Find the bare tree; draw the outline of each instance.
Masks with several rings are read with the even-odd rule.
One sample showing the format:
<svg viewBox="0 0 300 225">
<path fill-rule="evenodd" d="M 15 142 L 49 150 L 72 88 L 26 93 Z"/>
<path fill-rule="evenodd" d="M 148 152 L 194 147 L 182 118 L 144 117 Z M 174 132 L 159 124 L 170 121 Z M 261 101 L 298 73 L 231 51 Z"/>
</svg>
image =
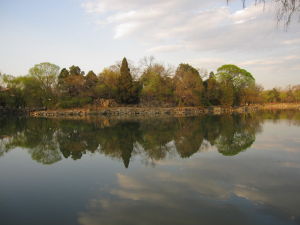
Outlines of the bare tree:
<svg viewBox="0 0 300 225">
<path fill-rule="evenodd" d="M 143 57 L 143 58 L 139 60 L 139 64 L 142 69 L 145 69 L 150 67 L 154 64 L 156 60 L 155 60 L 154 56 L 147 56 Z"/>
<path fill-rule="evenodd" d="M 299 17 L 298 19 L 300 20 L 300 0 L 252 0 L 255 1 L 255 4 L 263 3 L 263 4 L 267 2 L 268 1 L 273 1 L 275 4 L 276 2 L 275 6 L 277 9 L 277 22 L 280 23 L 282 22 L 286 28 L 289 25 L 294 16 L 298 16 Z M 244 8 L 246 5 L 246 0 L 241 0 Z M 228 4 L 231 0 L 226 0 Z"/>
</svg>

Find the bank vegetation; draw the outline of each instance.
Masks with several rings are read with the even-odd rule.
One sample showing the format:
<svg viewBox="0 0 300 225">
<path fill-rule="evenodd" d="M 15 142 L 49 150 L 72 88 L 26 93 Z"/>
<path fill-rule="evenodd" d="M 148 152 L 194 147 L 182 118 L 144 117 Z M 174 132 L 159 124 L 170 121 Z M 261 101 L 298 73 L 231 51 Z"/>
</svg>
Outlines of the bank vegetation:
<svg viewBox="0 0 300 225">
<path fill-rule="evenodd" d="M 300 103 L 300 85 L 290 86 L 284 89 L 276 88 L 266 90 L 255 82 L 254 76 L 246 70 L 235 65 L 222 65 L 214 72 L 209 73 L 204 70 L 200 70 L 186 63 L 182 63 L 175 69 L 156 62 L 153 58 L 149 57 L 143 59 L 138 67 L 130 64 L 125 57 L 121 62 L 106 68 L 101 72 L 97 74 L 92 71 L 86 73 L 76 66 L 61 69 L 56 65 L 49 63 L 40 63 L 31 68 L 26 76 L 14 76 L 0 73 L 0 109 L 15 109 L 50 110 L 90 107 L 122 107 L 126 106 L 145 107 L 205 107 L 214 106 L 231 107 L 269 103 Z"/>
</svg>

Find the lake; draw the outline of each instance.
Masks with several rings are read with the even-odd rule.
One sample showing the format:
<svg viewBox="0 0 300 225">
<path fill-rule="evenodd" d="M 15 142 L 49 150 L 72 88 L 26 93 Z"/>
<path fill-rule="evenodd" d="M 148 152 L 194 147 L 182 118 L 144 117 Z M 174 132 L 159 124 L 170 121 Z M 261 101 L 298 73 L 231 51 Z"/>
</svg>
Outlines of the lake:
<svg viewBox="0 0 300 225">
<path fill-rule="evenodd" d="M 70 224 L 93 225 L 103 224 L 108 225 L 141 225 L 214 224 L 242 225 L 269 224 L 300 224 L 300 111 L 274 111 L 235 115 L 209 115 L 184 118 L 112 119 L 92 117 L 85 120 L 73 119 L 0 118 L 0 225 L 48 225 Z"/>
</svg>

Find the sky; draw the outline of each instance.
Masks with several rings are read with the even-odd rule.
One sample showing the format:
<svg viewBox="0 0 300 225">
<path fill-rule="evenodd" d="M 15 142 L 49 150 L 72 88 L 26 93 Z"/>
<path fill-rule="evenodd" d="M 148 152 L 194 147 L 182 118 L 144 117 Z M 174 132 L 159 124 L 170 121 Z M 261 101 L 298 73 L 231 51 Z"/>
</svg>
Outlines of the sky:
<svg viewBox="0 0 300 225">
<path fill-rule="evenodd" d="M 249 0 L 244 9 L 240 0 L 233 0 L 227 5 L 225 0 L 96 0 L 0 0 L 0 72 L 15 75 L 25 75 L 32 66 L 42 62 L 50 62 L 58 65 L 62 68 L 76 65 L 86 72 L 92 70 L 98 74 L 102 69 L 111 65 L 125 57 L 136 63 L 145 56 L 154 56 L 156 60 L 175 67 L 180 63 L 188 63 L 198 68 L 210 71 L 216 71 L 218 67 L 224 64 L 234 64 L 246 69 L 253 74 L 257 82 L 267 88 L 300 84 L 300 22 L 295 18 L 286 31 L 282 25 L 277 26 L 275 4 L 268 1 L 265 5 L 255 5 Z"/>
</svg>

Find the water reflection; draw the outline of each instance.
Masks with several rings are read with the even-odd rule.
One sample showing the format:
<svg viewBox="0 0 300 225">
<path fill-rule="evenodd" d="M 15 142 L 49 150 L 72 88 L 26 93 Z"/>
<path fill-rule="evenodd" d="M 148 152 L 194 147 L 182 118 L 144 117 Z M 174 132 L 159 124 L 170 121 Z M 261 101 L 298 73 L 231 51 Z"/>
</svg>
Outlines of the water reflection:
<svg viewBox="0 0 300 225">
<path fill-rule="evenodd" d="M 85 121 L 81 120 L 69 120 L 25 118 L 1 119 L 0 136 L 0 143 L 1 149 L 0 156 L 9 151 L 18 147 L 26 148 L 33 159 L 43 164 L 52 164 L 66 158 L 70 157 L 75 160 L 80 159 L 85 153 L 99 153 L 113 158 L 122 160 L 126 168 L 129 166 L 131 158 L 136 155 L 143 155 L 145 163 L 152 163 L 156 161 L 165 159 L 168 155 L 179 156 L 182 158 L 187 158 L 200 151 L 216 148 L 222 154 L 226 156 L 233 156 L 247 149 L 254 143 L 256 134 L 261 131 L 261 123 L 266 119 L 270 119 L 274 121 L 284 118 L 288 118 L 294 123 L 299 123 L 300 119 L 299 112 L 283 112 L 269 113 L 268 112 L 256 114 L 225 115 L 219 116 L 215 115 L 187 118 L 138 119 L 134 120 L 93 118 Z"/>
<path fill-rule="evenodd" d="M 223 224 L 274 224 L 291 225 L 300 224 L 300 179 L 300 154 L 299 147 L 300 111 L 278 111 L 252 114 L 192 117 L 184 118 L 138 119 L 134 120 L 94 118 L 87 120 L 72 120 L 21 118 L 0 118 L 0 175 L 1 179 L 0 192 L 0 216 L 2 224 L 75 224 L 86 225 L 143 224 L 147 225 L 160 224 Z M 38 163 L 33 163 L 28 154 Z M 143 164 L 156 166 L 152 168 Z M 42 166 L 49 163 L 53 166 Z"/>
<path fill-rule="evenodd" d="M 244 166 L 232 165 L 232 161 L 208 158 L 198 159 L 183 163 L 168 164 L 168 169 L 164 168 L 155 172 L 142 170 L 131 173 L 120 173 L 116 174 L 118 184 L 111 189 L 104 190 L 89 201 L 87 209 L 79 214 L 78 220 L 80 224 L 85 225 L 107 224 L 111 225 L 118 224 L 142 224 L 169 224 L 252 224 L 283 224 L 299 224 L 300 220 L 299 207 L 300 200 L 297 194 L 300 187 L 299 181 L 291 183 L 291 174 L 284 171 L 272 171 L 276 166 L 270 161 L 263 159 L 255 161 L 265 164 L 265 170 L 253 168 L 253 162 L 245 159 L 239 160 Z M 186 170 L 180 172 L 177 168 L 182 165 Z"/>
</svg>

